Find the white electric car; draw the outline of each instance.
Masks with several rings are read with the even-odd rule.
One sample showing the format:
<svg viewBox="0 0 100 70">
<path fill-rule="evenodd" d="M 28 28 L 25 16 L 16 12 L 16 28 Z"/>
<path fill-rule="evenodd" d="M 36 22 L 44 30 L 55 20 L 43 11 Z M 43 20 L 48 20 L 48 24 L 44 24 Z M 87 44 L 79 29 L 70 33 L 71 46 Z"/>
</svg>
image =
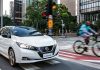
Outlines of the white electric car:
<svg viewBox="0 0 100 70">
<path fill-rule="evenodd" d="M 24 26 L 4 26 L 6 27 L 2 27 L 0 31 L 0 54 L 1 54 L 7 58 L 8 58 L 11 66 L 15 66 L 16 63 L 32 63 L 36 62 L 41 61 L 52 59 L 58 54 L 59 49 L 55 40 L 50 37 L 51 36 L 44 35 L 33 28 Z"/>
</svg>

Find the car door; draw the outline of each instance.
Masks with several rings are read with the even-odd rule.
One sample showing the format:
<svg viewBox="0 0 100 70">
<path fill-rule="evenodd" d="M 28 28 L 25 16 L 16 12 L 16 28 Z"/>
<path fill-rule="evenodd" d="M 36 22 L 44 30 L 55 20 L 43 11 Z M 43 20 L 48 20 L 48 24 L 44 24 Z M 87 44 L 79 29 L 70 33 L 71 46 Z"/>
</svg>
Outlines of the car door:
<svg viewBox="0 0 100 70">
<path fill-rule="evenodd" d="M 10 34 L 11 36 L 9 28 L 5 27 L 1 30 L 1 31 L 0 44 L 2 48 L 2 50 L 1 50 L 4 55 L 7 55 L 8 53 L 8 49 L 11 45 L 11 38 Z"/>
</svg>

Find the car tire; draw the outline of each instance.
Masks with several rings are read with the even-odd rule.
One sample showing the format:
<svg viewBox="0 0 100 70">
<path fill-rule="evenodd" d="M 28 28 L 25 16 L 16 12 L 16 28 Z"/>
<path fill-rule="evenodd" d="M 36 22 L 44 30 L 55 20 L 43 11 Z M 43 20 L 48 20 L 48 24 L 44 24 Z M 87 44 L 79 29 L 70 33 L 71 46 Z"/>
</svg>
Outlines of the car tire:
<svg viewBox="0 0 100 70">
<path fill-rule="evenodd" d="M 16 64 L 15 54 L 13 49 L 9 49 L 8 53 L 9 57 L 9 61 L 10 65 L 14 67 Z"/>
</svg>

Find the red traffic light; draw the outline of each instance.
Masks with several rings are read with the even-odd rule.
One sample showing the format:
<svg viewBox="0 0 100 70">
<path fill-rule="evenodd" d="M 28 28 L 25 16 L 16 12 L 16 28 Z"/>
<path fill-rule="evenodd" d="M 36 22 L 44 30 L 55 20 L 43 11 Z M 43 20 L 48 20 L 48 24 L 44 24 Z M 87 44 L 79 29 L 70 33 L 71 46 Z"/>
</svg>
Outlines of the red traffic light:
<svg viewBox="0 0 100 70">
<path fill-rule="evenodd" d="M 46 12 L 42 12 L 42 16 L 44 17 L 48 15 L 47 14 Z"/>
</svg>

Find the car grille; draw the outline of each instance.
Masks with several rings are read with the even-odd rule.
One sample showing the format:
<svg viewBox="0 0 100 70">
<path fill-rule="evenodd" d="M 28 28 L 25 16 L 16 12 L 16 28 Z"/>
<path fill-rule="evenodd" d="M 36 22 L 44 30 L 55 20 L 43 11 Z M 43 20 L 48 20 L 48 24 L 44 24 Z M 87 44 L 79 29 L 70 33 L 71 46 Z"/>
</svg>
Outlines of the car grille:
<svg viewBox="0 0 100 70">
<path fill-rule="evenodd" d="M 53 51 L 54 47 L 55 46 L 44 46 L 46 47 L 41 47 L 39 48 L 39 52 L 44 53 L 48 53 Z"/>
<path fill-rule="evenodd" d="M 53 53 L 54 54 L 56 47 L 57 46 L 46 46 L 44 47 L 40 47 L 38 50 L 38 54 L 41 55 L 39 56 L 43 58 L 43 54 L 48 53 Z"/>
</svg>

